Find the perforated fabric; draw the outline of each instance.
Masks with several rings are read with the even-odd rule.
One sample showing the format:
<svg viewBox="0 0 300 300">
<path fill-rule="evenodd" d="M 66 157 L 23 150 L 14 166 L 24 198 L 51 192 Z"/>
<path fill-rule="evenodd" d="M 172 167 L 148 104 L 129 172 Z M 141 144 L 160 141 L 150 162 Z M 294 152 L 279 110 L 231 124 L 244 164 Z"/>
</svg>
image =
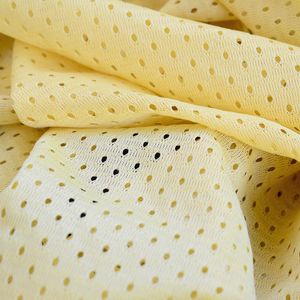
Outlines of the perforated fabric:
<svg viewBox="0 0 300 300">
<path fill-rule="evenodd" d="M 155 0 L 157 1 L 149 0 L 121 0 L 128 3 L 130 3 L 146 7 L 157 10 L 158 10 L 169 0 Z"/>
<path fill-rule="evenodd" d="M 5 36 L 0 34 L 0 46 L 1 44 L 0 51 L 0 125 L 6 125 L 10 124 L 19 123 L 18 119 L 12 106 L 12 100 L 10 96 L 10 90 L 11 78 L 10 78 L 12 58 L 11 59 L 12 53 L 13 40 Z"/>
<path fill-rule="evenodd" d="M 298 46 L 300 7 L 296 1 L 256 0 L 257 8 L 249 1 L 198 1 L 196 7 L 193 1 L 148 1 L 88 0 L 57 1 L 1 0 L 0 5 L 0 139 L 0 299 L 215 299 L 298 299 L 300 295 L 300 241 L 299 197 L 300 145 L 299 127 L 300 107 L 300 50 Z M 279 29 L 272 22 L 280 18 Z"/>
<path fill-rule="evenodd" d="M 186 0 L 182 1 L 176 0 L 168 0 L 165 4 L 161 9 L 161 11 L 178 17 L 186 18 L 198 21 L 207 22 L 216 22 L 232 20 L 236 19 L 234 15 L 229 11 L 221 4 L 217 1 L 213 0 Z"/>
<path fill-rule="evenodd" d="M 39 130 L 21 125 L 8 125 L 6 126 L 1 126 L 0 129 L 1 144 L 0 145 L 1 152 L 0 167 L 0 191 L 4 189 L 7 186 L 17 173 L 28 156 L 34 145 L 44 131 L 40 129 Z"/>
<path fill-rule="evenodd" d="M 224 5 L 254 33 L 260 35 L 295 45 L 300 46 L 300 5 L 299 1 L 273 0 L 261 0 L 255 1 L 255 5 L 253 5 L 253 1 L 247 0 L 220 0 Z"/>
</svg>

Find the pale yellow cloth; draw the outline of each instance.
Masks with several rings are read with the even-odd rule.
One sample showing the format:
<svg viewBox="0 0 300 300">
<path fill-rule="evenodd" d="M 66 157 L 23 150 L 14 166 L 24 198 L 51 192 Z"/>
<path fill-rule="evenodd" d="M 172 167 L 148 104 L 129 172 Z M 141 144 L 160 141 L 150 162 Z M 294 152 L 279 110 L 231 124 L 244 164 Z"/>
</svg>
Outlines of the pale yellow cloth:
<svg viewBox="0 0 300 300">
<path fill-rule="evenodd" d="M 300 161 L 300 2 L 267 0 L 177 1 L 57 0 L 2 0 L 0 4 L 0 187 L 0 299 L 282 299 L 300 299 L 300 184 L 299 179 Z"/>
</svg>

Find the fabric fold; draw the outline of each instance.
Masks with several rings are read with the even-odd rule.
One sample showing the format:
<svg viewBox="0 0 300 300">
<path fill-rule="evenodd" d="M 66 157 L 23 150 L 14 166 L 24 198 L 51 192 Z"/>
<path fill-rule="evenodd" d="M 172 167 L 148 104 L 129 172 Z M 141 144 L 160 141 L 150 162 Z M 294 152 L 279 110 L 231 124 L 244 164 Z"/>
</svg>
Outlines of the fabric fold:
<svg viewBox="0 0 300 300">
<path fill-rule="evenodd" d="M 300 53 L 298 48 L 241 32 L 226 29 L 168 16 L 163 17 L 157 12 L 117 1 L 103 1 L 98 4 L 91 2 L 83 5 L 82 1 L 78 0 L 73 2 L 35 2 L 21 10 L 16 5 L 12 7 L 8 2 L 2 2 L 0 7 L 6 17 L 1 19 L 0 27 L 1 31 L 13 37 L 67 57 L 100 72 L 120 77 L 145 87 L 161 96 L 178 99 L 219 109 L 260 116 L 299 132 L 299 107 L 297 103 L 299 92 Z M 74 28 L 80 19 L 86 19 L 79 32 Z M 24 13 L 29 10 L 33 13 L 34 18 Z M 39 30 L 28 31 L 28 28 L 33 26 Z M 122 26 L 118 23 L 123 20 Z"/>
<path fill-rule="evenodd" d="M 255 5 L 253 5 L 253 1 L 249 0 L 217 0 L 221 3 L 228 9 L 254 33 L 259 35 L 268 37 L 272 39 L 288 43 L 300 47 L 300 5 L 299 1 L 269 0 L 259 0 L 255 1 Z"/>
<path fill-rule="evenodd" d="M 207 0 L 188 0 L 180 1 L 168 0 L 162 7 L 160 10 L 161 11 L 168 14 L 179 17 L 203 22 L 220 22 L 227 21 L 236 20 L 235 16 L 229 11 L 221 4 L 217 1 Z"/>
<path fill-rule="evenodd" d="M 161 97 L 146 89 L 119 78 L 94 72 L 62 57 L 24 43 L 16 41 L 14 49 L 14 57 L 12 81 L 12 97 L 15 103 L 14 107 L 22 123 L 34 127 L 119 127 L 157 125 L 176 123 L 185 121 L 198 123 L 237 139 L 243 142 L 262 150 L 300 160 L 300 138 L 297 133 L 276 123 L 258 116 L 254 116 L 202 106 L 186 101 Z"/>
<path fill-rule="evenodd" d="M 1 44 L 0 51 L 0 125 L 5 125 L 19 123 L 18 119 L 13 108 L 13 103 L 10 95 L 11 79 L 12 50 L 13 44 L 13 40 L 1 34 L 0 35 L 0 46 Z"/>
<path fill-rule="evenodd" d="M 29 155 L 31 150 L 36 142 L 45 130 L 41 129 L 36 129 L 32 128 L 22 125 L 7 125 L 5 126 L 0 126 L 0 135 L 1 139 L 0 150 L 1 155 L 0 158 L 0 191 L 10 184 L 11 180 L 15 177 L 21 167 L 23 163 Z"/>
<path fill-rule="evenodd" d="M 0 202 L 9 217 L 2 228 L 1 243 L 7 246 L 0 252 L 3 256 L 2 277 L 7 278 L 17 264 L 20 272 L 13 275 L 14 284 L 7 287 L 5 292 L 0 284 L 0 293 L 16 298 L 19 294 L 24 298 L 34 298 L 41 293 L 48 298 L 55 297 L 61 299 L 82 297 L 92 299 L 98 297 L 117 299 L 135 298 L 146 299 L 164 299 L 173 295 L 177 298 L 226 299 L 255 299 L 251 247 L 244 218 L 223 158 L 223 151 L 229 151 L 217 134 L 198 125 L 190 125 L 188 130 L 185 125 L 107 130 L 91 129 L 51 129 L 38 141 L 32 153 L 9 187 L 2 192 Z M 41 276 L 47 268 L 47 278 Z M 30 207 L 34 207 L 30 214 L 26 212 Z M 26 206 L 21 204 L 26 198 Z M 15 232 L 9 235 L 13 227 Z"/>
</svg>

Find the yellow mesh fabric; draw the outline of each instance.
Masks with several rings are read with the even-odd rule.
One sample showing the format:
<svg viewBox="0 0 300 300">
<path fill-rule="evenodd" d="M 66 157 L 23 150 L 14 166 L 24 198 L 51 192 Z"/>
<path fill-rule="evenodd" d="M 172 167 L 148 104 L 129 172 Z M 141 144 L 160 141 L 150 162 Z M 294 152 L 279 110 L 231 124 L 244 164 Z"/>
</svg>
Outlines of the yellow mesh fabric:
<svg viewBox="0 0 300 300">
<path fill-rule="evenodd" d="M 300 235 L 300 190 L 299 186 L 300 156 L 300 52 L 299 46 L 300 6 L 297 1 L 256 0 L 252 1 L 225 0 L 215 1 L 120 1 L 114 0 L 30 1 L 2 0 L 0 4 L 0 289 L 1 299 L 214 299 L 300 299 Z"/>
<path fill-rule="evenodd" d="M 232 20 L 236 19 L 234 15 L 229 11 L 221 4 L 217 1 L 211 0 L 185 0 L 181 1 L 175 0 L 168 0 L 165 4 L 161 9 L 161 11 L 178 17 L 186 18 L 198 21 L 207 22 L 216 22 Z"/>
<path fill-rule="evenodd" d="M 145 7 L 157 10 L 158 10 L 169 0 L 155 0 L 157 1 L 149 0 L 120 0 L 122 1 Z"/>
<path fill-rule="evenodd" d="M 273 0 L 261 0 L 255 1 L 255 5 L 253 5 L 253 1 L 247 0 L 220 0 L 229 10 L 249 28 L 253 33 L 298 46 L 300 45 L 300 5 L 299 1 Z"/>
<path fill-rule="evenodd" d="M 0 190 L 3 190 L 7 186 L 17 173 L 26 159 L 29 154 L 35 143 L 42 134 L 44 130 L 39 130 L 21 125 L 9 125 L 5 126 L 1 126 L 0 129 L 1 142 L 0 147 L 1 151 L 0 168 Z"/>
<path fill-rule="evenodd" d="M 13 40 L 5 36 L 0 34 L 0 46 L 1 44 L 0 51 L 0 125 L 4 125 L 18 123 L 18 119 L 15 114 L 15 112 L 12 106 L 12 100 L 10 96 L 11 73 L 12 53 Z"/>
</svg>

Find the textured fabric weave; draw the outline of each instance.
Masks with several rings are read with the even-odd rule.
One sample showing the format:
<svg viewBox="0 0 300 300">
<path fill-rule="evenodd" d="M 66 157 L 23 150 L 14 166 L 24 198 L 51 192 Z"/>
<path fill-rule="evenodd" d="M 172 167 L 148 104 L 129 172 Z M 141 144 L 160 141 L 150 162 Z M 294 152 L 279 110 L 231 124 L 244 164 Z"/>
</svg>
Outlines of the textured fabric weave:
<svg viewBox="0 0 300 300">
<path fill-rule="evenodd" d="M 274 0 L 164 0 L 130 1 L 108 0 L 0 0 L 0 298 L 5 300 L 50 299 L 270 299 L 300 299 L 300 157 L 300 1 Z"/>
</svg>

